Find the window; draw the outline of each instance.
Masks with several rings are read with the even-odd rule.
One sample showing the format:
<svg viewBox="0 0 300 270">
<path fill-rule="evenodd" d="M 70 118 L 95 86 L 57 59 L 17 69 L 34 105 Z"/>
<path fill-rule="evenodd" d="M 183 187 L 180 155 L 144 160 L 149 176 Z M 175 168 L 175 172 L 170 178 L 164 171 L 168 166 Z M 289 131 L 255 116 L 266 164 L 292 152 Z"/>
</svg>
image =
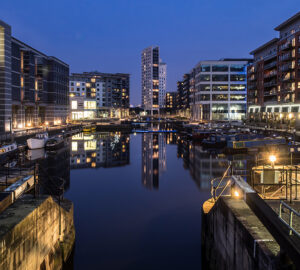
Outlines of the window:
<svg viewBox="0 0 300 270">
<path fill-rule="evenodd" d="M 242 84 L 231 84 L 230 87 L 230 91 L 245 91 L 246 89 L 246 85 Z"/>
<path fill-rule="evenodd" d="M 77 109 L 77 101 L 72 101 L 71 104 L 72 109 Z"/>
<path fill-rule="evenodd" d="M 226 74 L 222 75 L 224 74 L 220 74 L 216 75 L 212 75 L 212 81 L 228 81 L 228 75 Z"/>
<path fill-rule="evenodd" d="M 81 85 L 80 84 L 78 81 L 76 84 L 77 87 Z"/>
<path fill-rule="evenodd" d="M 207 75 L 204 74 L 200 75 L 200 81 L 210 81 L 210 75 Z"/>
<path fill-rule="evenodd" d="M 230 96 L 230 100 L 239 101 L 245 101 L 246 99 L 246 95 L 233 94 Z"/>
<path fill-rule="evenodd" d="M 210 99 L 210 95 L 208 94 L 204 94 L 200 95 L 200 100 L 203 101 L 209 101 Z"/>
<path fill-rule="evenodd" d="M 299 111 L 299 107 L 294 106 L 292 107 L 291 108 L 291 112 L 298 112 Z"/>
<path fill-rule="evenodd" d="M 279 112 L 280 107 L 279 109 L 279 107 L 275 107 L 274 110 L 274 112 Z"/>
<path fill-rule="evenodd" d="M 245 66 L 243 65 L 231 65 L 230 67 L 230 71 L 233 72 L 244 72 L 245 68 Z"/>
<path fill-rule="evenodd" d="M 272 112 L 272 107 L 268 107 L 267 110 L 267 112 Z"/>
<path fill-rule="evenodd" d="M 226 65 L 213 65 L 212 67 L 212 71 L 215 72 L 227 72 L 228 70 L 228 66 Z"/>
<path fill-rule="evenodd" d="M 225 94 L 213 94 L 212 96 L 212 100 L 215 101 L 226 101 L 228 100 L 228 96 L 227 94 L 223 95 Z"/>
<path fill-rule="evenodd" d="M 215 91 L 228 91 L 228 85 L 220 84 L 215 84 L 217 85 L 212 85 L 212 90 Z"/>
<path fill-rule="evenodd" d="M 84 101 L 84 108 L 87 109 L 96 109 L 96 101 Z"/>
<path fill-rule="evenodd" d="M 244 81 L 246 80 L 246 76 L 243 74 L 231 74 L 230 76 L 230 80 L 233 81 Z"/>
<path fill-rule="evenodd" d="M 210 91 L 210 85 L 208 84 L 201 84 L 200 87 L 200 91 Z"/>
<path fill-rule="evenodd" d="M 201 69 L 200 67 L 201 72 L 210 72 L 210 65 L 201 65 Z"/>
</svg>

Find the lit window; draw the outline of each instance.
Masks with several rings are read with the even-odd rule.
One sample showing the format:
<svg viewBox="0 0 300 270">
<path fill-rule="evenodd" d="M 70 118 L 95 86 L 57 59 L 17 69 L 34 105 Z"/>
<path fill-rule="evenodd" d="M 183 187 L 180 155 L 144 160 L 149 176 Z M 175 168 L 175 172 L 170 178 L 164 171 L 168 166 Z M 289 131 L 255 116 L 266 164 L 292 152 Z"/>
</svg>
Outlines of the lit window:
<svg viewBox="0 0 300 270">
<path fill-rule="evenodd" d="M 76 86 L 80 86 L 80 82 L 78 82 L 77 81 Z"/>
<path fill-rule="evenodd" d="M 77 109 L 77 101 L 75 100 L 76 101 L 72 101 L 71 105 L 72 109 Z"/>
</svg>

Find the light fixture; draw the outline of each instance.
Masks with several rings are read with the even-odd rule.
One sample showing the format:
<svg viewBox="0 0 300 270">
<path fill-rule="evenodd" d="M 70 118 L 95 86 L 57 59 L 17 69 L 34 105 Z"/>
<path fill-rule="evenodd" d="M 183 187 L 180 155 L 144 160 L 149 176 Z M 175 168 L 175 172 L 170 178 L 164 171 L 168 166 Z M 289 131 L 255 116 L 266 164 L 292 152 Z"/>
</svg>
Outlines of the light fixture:
<svg viewBox="0 0 300 270">
<path fill-rule="evenodd" d="M 45 125 L 48 126 L 49 124 L 48 120 L 47 122 L 46 120 Z"/>
<path fill-rule="evenodd" d="M 234 191 L 234 195 L 235 197 L 239 197 L 239 192 L 238 191 Z"/>
<path fill-rule="evenodd" d="M 288 117 L 290 118 L 288 119 L 292 119 L 293 115 L 292 113 L 289 113 Z"/>
</svg>

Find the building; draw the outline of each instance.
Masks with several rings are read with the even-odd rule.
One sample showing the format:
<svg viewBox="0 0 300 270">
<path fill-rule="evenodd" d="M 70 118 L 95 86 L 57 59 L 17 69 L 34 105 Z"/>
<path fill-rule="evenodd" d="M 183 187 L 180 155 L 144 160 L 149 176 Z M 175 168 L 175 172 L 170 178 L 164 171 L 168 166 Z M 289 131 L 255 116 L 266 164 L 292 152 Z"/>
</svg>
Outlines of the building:
<svg viewBox="0 0 300 270">
<path fill-rule="evenodd" d="M 273 39 L 260 46 L 250 53 L 254 56 L 254 63 L 247 68 L 248 85 L 248 120 L 253 123 L 264 126 L 281 127 L 299 127 L 299 119 L 298 114 L 300 111 L 300 11 L 297 14 L 285 21 L 274 29 L 280 34 Z"/>
<path fill-rule="evenodd" d="M 141 72 L 142 76 L 141 78 L 142 100 L 142 107 L 149 115 L 159 114 L 159 109 L 165 107 L 166 80 L 167 74 L 167 65 L 160 60 L 159 55 L 159 47 L 150 46 L 142 51 L 141 58 Z"/>
<path fill-rule="evenodd" d="M 121 118 L 129 116 L 129 109 L 130 75 L 121 73 L 112 74 L 108 73 L 103 73 L 95 71 L 95 72 L 72 73 L 70 77 L 70 102 L 71 106 L 70 117 L 73 120 L 77 120 L 101 118 Z"/>
<path fill-rule="evenodd" d="M 159 105 L 160 109 L 165 108 L 166 104 L 166 99 L 165 101 L 166 96 L 167 84 L 167 64 L 162 62 L 160 59 L 159 68 Z"/>
<path fill-rule="evenodd" d="M 12 129 L 19 129 L 43 125 L 53 125 L 67 122 L 69 104 L 68 89 L 69 67 L 66 63 L 54 57 L 47 55 L 12 37 L 11 32 L 11 26 L 0 20 L 0 58 L 1 56 L 0 66 L 0 132 L 8 132 Z"/>
<path fill-rule="evenodd" d="M 191 88 L 193 100 L 192 101 L 192 119 L 199 121 L 217 121 L 240 120 L 244 119 L 246 115 L 247 82 L 246 77 L 246 67 L 251 60 L 249 59 L 222 59 L 220 60 L 200 61 L 196 66 L 194 72 L 194 84 Z"/>
<path fill-rule="evenodd" d="M 176 106 L 177 92 L 168 92 L 166 93 L 165 102 L 165 111 L 169 113 L 175 113 L 176 111 Z"/>
<path fill-rule="evenodd" d="M 176 103 L 176 108 L 177 112 L 181 111 L 183 109 L 184 103 L 183 85 L 183 81 L 177 81 L 177 86 Z"/>
</svg>

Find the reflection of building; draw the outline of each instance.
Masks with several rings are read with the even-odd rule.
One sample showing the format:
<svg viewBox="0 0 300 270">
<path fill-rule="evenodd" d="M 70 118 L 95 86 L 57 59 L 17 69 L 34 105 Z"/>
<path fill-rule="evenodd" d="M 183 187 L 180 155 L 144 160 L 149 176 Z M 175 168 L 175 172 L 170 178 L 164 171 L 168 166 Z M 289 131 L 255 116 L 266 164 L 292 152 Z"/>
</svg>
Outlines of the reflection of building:
<svg viewBox="0 0 300 270">
<path fill-rule="evenodd" d="M 70 163 L 72 169 L 81 168 L 86 168 L 90 167 L 94 168 L 103 167 L 108 167 L 121 166 L 128 165 L 130 157 L 129 152 L 130 137 L 119 132 L 112 133 L 108 132 L 104 133 L 90 134 L 85 134 L 81 133 L 72 137 L 71 146 L 71 152 Z"/>
<path fill-rule="evenodd" d="M 129 116 L 129 74 L 124 74 L 118 73 L 114 74 L 95 72 L 85 72 L 78 74 L 73 73 L 70 77 L 70 93 L 71 115 L 72 120 L 103 118 L 115 117 L 119 118 Z"/>
<path fill-rule="evenodd" d="M 0 132 L 9 131 L 11 126 L 15 129 L 20 128 L 38 126 L 42 124 L 46 124 L 51 125 L 63 123 L 67 120 L 69 100 L 68 97 L 68 86 L 69 66 L 60 60 L 52 56 L 48 56 L 11 36 L 11 27 L 0 20 L 0 55 L 1 59 L 0 64 Z"/>
<path fill-rule="evenodd" d="M 300 11 L 297 14 L 285 21 L 274 29 L 279 32 L 279 37 L 274 38 L 252 51 L 251 53 L 254 57 L 254 63 L 248 67 L 248 120 L 259 123 L 263 125 L 270 125 L 273 127 L 284 128 L 288 126 L 299 126 L 298 114 L 300 111 L 300 29 Z"/>
<path fill-rule="evenodd" d="M 38 160 L 38 176 L 39 180 L 38 184 L 39 188 L 39 192 L 43 194 L 58 195 L 65 191 L 69 188 L 70 184 L 70 167 L 69 160 L 70 158 L 69 145 L 66 146 L 54 152 L 47 152 L 47 158 Z"/>
<path fill-rule="evenodd" d="M 144 133 L 142 137 L 142 181 L 143 185 L 149 189 L 159 189 L 159 177 L 162 172 L 166 170 L 166 139 L 165 134 L 159 133 Z"/>
</svg>

